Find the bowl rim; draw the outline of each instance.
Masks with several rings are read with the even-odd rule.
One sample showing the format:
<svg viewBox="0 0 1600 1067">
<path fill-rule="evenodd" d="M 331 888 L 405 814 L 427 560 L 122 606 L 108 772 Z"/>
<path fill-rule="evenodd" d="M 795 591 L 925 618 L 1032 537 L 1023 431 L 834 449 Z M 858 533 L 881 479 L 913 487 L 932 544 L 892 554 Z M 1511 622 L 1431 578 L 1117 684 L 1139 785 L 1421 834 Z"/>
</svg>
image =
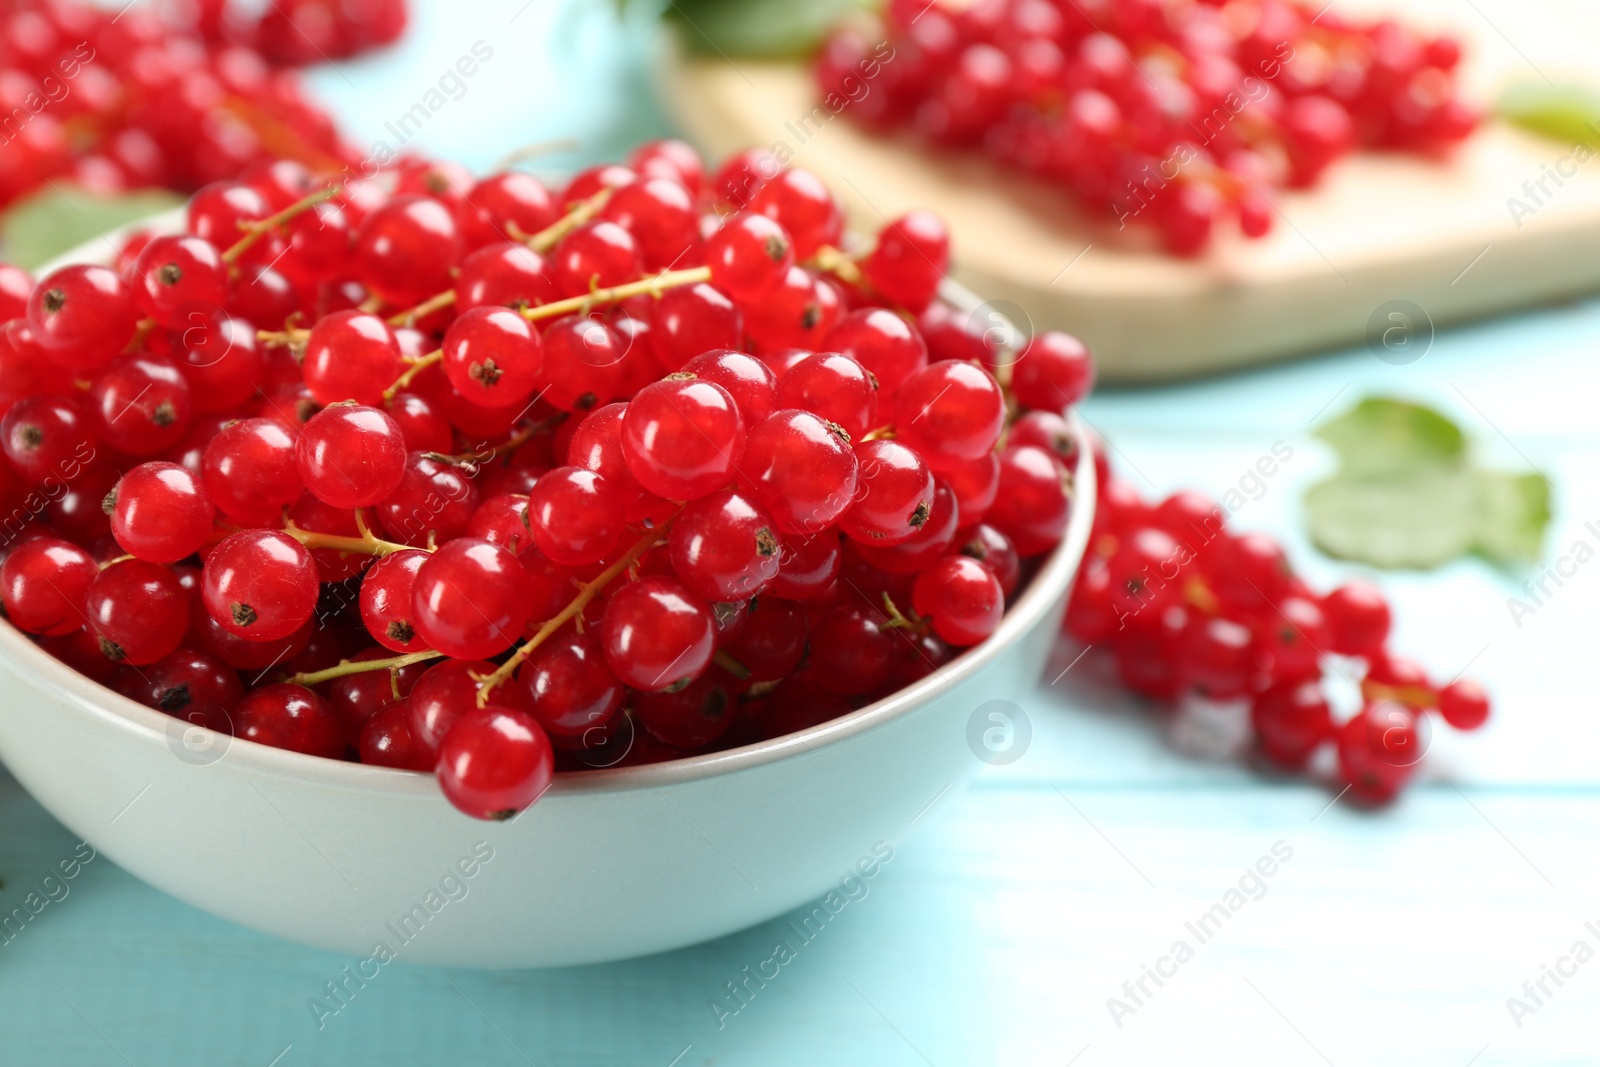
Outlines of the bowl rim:
<svg viewBox="0 0 1600 1067">
<path fill-rule="evenodd" d="M 1066 596 L 1087 548 L 1097 499 L 1096 470 L 1083 421 L 1071 411 L 1065 413 L 1078 446 L 1068 523 L 1061 540 L 988 638 L 909 686 L 860 709 L 797 732 L 735 748 L 649 764 L 558 773 L 541 802 L 565 796 L 627 792 L 715 778 L 756 768 L 844 741 L 907 715 L 979 672 L 1046 615 L 1058 598 Z M 0 656 L 34 687 L 96 721 L 149 743 L 169 745 L 194 726 L 128 698 L 51 656 L 6 620 L 0 617 Z M 230 737 L 225 752 L 214 762 L 261 775 L 343 790 L 409 796 L 438 796 L 432 773 L 394 769 L 317 757 Z M 141 228 L 159 228 L 183 217 L 178 209 L 135 222 L 77 247 L 40 268 L 39 277 L 67 263 L 109 261 L 97 248 L 117 249 L 127 234 Z M 971 316 L 986 306 L 974 293 L 947 279 L 941 287 L 941 298 Z M 1003 329 L 1015 330 L 999 311 L 990 310 Z M 30 714 L 14 702 L 2 714 Z M 1002 354 L 1015 357 L 1014 348 L 1002 348 Z"/>
</svg>

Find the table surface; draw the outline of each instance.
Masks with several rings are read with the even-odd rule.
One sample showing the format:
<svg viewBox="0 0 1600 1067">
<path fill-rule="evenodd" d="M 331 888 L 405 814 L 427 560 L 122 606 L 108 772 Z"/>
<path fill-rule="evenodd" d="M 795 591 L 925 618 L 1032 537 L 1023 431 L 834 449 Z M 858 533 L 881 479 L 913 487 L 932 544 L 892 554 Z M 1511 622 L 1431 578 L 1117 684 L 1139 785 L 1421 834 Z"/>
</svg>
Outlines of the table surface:
<svg viewBox="0 0 1600 1067">
<path fill-rule="evenodd" d="M 1385 576 L 1398 610 L 1397 643 L 1445 677 L 1469 668 L 1496 694 L 1496 719 L 1474 736 L 1439 732 L 1420 784 L 1389 811 L 1353 811 L 1317 782 L 1265 777 L 1228 757 L 1225 717 L 1155 715 L 1114 691 L 1096 660 L 1065 649 L 1026 708 L 1035 732 L 1027 753 L 929 814 L 857 905 L 735 1015 L 710 1009 L 743 966 L 767 957 L 783 920 L 661 957 L 562 971 L 494 973 L 392 967 L 320 1029 L 307 1003 L 350 960 L 258 935 L 179 904 L 99 858 L 0 952 L 0 1063 L 34 1065 L 451 1065 L 1130 1064 L 1593 1064 L 1600 968 L 1584 966 L 1600 947 L 1600 793 L 1592 678 L 1600 567 L 1579 567 L 1519 625 L 1507 605 L 1544 566 L 1512 574 L 1471 559 L 1429 573 Z M 1096 396 L 1084 413 L 1116 445 L 1122 470 L 1148 493 L 1186 485 L 1221 494 L 1281 439 L 1295 451 L 1234 520 L 1282 536 L 1308 576 L 1323 585 L 1352 571 L 1312 552 L 1302 533 L 1299 495 L 1332 461 L 1307 432 L 1318 417 L 1374 391 L 1423 399 L 1457 416 L 1496 463 L 1544 470 L 1558 487 L 1547 560 L 1600 544 L 1600 443 L 1593 406 L 1600 391 L 1600 303 L 1554 307 L 1439 335 L 1421 362 L 1391 367 L 1363 349 L 1216 381 Z M 357 132 L 375 140 L 479 38 L 496 52 L 417 142 L 482 169 L 513 145 L 573 137 L 582 147 L 541 160 L 552 169 L 607 156 L 660 129 L 640 56 L 647 31 L 615 23 L 608 6 L 496 0 L 462 12 L 424 4 L 416 34 L 396 53 L 317 71 L 312 78 Z M 21 904 L 76 840 L 0 774 L 0 914 Z M 1188 926 L 1241 887 L 1245 903 L 1202 939 Z M 1281 859 L 1265 879 L 1245 873 L 1275 851 Z"/>
</svg>

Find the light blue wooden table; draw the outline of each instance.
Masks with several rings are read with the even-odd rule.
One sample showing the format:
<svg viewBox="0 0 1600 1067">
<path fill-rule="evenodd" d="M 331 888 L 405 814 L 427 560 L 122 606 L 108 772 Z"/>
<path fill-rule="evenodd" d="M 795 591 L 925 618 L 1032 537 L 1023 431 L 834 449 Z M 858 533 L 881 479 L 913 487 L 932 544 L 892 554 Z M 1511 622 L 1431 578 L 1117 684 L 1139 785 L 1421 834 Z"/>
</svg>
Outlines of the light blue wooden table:
<svg viewBox="0 0 1600 1067">
<path fill-rule="evenodd" d="M 1519 627 L 1505 605 L 1524 579 L 1466 561 L 1433 574 L 1387 577 L 1399 614 L 1397 642 L 1443 676 L 1469 666 L 1496 694 L 1496 719 L 1477 736 L 1437 735 L 1423 781 L 1394 809 L 1374 814 L 1347 809 L 1319 784 L 1263 778 L 1214 753 L 1228 740 L 1216 721 L 1155 716 L 1115 693 L 1091 655 L 1027 703 L 1035 737 L 1024 756 L 931 811 L 860 900 L 737 1014 L 727 1014 L 726 983 L 769 954 L 783 920 L 692 949 L 615 965 L 552 972 L 486 973 L 390 968 L 320 1030 L 307 1002 L 351 960 L 256 935 L 177 903 L 98 858 L 0 952 L 0 1064 L 201 1067 L 336 1065 L 711 1065 L 1221 1064 L 1590 1065 L 1600 1058 L 1600 864 L 1600 733 L 1593 663 L 1600 624 L 1600 562 L 1582 567 Z M 1295 454 L 1236 521 L 1280 535 L 1319 584 L 1349 572 L 1311 552 L 1300 531 L 1299 494 L 1331 461 L 1306 433 L 1315 418 L 1373 390 L 1422 398 L 1458 416 L 1500 463 L 1541 467 L 1559 487 L 1549 560 L 1600 539 L 1585 523 L 1600 520 L 1600 306 L 1585 303 L 1443 333 L 1421 363 L 1391 367 L 1362 350 L 1208 383 L 1096 396 L 1086 416 L 1118 445 L 1124 471 L 1148 492 L 1184 485 L 1222 493 L 1280 438 Z M 361 136 L 376 140 L 478 38 L 492 43 L 495 57 L 423 131 L 419 143 L 483 168 L 514 144 L 575 136 L 583 149 L 551 165 L 608 156 L 659 127 L 631 39 L 603 12 L 563 14 L 546 0 L 497 0 L 448 17 L 429 4 L 410 43 L 398 53 L 315 75 Z M 0 913 L 9 912 L 74 848 L 75 839 L 0 775 Z M 1275 848 L 1281 858 L 1270 877 L 1244 881 L 1248 902 L 1202 942 L 1188 929 Z M 1182 939 L 1193 956 L 1163 960 Z"/>
</svg>

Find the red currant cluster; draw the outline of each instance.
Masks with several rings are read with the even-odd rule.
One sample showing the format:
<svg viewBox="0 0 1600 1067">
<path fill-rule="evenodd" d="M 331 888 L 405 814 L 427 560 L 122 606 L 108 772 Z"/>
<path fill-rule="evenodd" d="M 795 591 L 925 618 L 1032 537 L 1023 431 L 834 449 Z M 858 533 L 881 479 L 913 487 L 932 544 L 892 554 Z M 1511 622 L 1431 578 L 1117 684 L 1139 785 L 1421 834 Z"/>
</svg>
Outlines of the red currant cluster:
<svg viewBox="0 0 1600 1067">
<path fill-rule="evenodd" d="M 301 753 L 437 772 L 446 796 L 471 815 L 503 818 L 535 801 L 555 770 L 662 760 L 789 733 L 867 704 L 927 674 L 993 631 L 1033 559 L 1059 542 L 1071 507 L 1063 411 L 1090 387 L 1089 353 L 1064 335 L 1042 334 L 1013 367 L 996 368 L 982 337 L 936 295 L 949 257 L 943 224 L 919 212 L 887 224 L 870 247 L 847 252 L 840 204 L 813 174 L 741 155 L 708 179 L 693 149 L 671 140 L 643 145 L 627 163 L 585 170 L 557 193 L 522 172 L 471 179 L 445 163 L 402 168 L 393 180 L 328 185 L 283 161 L 195 194 L 181 235 L 132 237 L 117 268 L 70 265 L 33 284 L 21 271 L 1 271 L 0 515 L 10 513 L 0 587 L 8 617 L 63 661 L 145 703 L 218 730 Z M 1041 408 L 1001 442 L 1014 406 Z"/>
<path fill-rule="evenodd" d="M 1249 701 L 1251 725 L 1260 751 L 1277 766 L 1302 770 L 1326 741 L 1335 745 L 1342 780 L 1356 799 L 1373 804 L 1393 799 L 1419 767 L 1427 744 L 1421 714 L 1434 709 L 1455 729 L 1474 730 L 1487 720 L 1491 706 L 1483 688 L 1468 679 L 1436 686 L 1416 663 L 1387 652 L 1392 612 L 1378 589 L 1364 582 L 1352 582 L 1320 596 L 1292 573 L 1282 548 L 1266 536 L 1228 531 L 1223 510 L 1200 493 L 1178 492 L 1155 504 L 1142 501 L 1126 482 L 1111 477 L 1101 449 L 1095 457 L 1102 486 L 1090 548 L 1068 607 L 1066 631 L 1084 644 L 1108 646 L 1123 684 L 1139 694 L 1169 702 L 1190 694 L 1214 701 Z M 1341 723 L 1336 721 L 1323 685 L 1325 668 L 1359 680 L 1363 707 Z"/>
<path fill-rule="evenodd" d="M 296 74 L 274 69 L 257 49 L 242 43 L 212 45 L 199 36 L 183 32 L 142 5 L 102 8 L 67 0 L 23 0 L 0 8 L 0 142 L 5 144 L 5 166 L 0 168 L 0 206 L 27 194 L 47 180 L 64 176 L 96 193 L 157 186 L 186 189 L 237 176 L 245 167 L 277 157 L 291 157 L 321 169 L 337 170 L 357 157 L 341 143 L 330 117 L 303 96 Z"/>
<path fill-rule="evenodd" d="M 264 6 L 230 0 L 174 0 L 177 16 L 186 17 L 195 31 L 213 44 L 244 44 L 256 49 L 273 64 L 305 65 L 353 55 L 394 42 L 406 28 L 408 17 L 406 0 L 277 0 Z"/>
<path fill-rule="evenodd" d="M 1449 37 L 1429 38 L 1389 20 L 1358 21 L 1298 0 L 983 0 L 944 6 L 936 0 L 890 0 L 887 28 L 840 27 L 825 44 L 816 67 L 829 106 L 875 128 L 908 127 L 937 145 L 980 148 L 1003 163 L 1066 188 L 1090 214 L 1153 222 L 1170 251 L 1190 256 L 1206 249 L 1220 220 L 1230 217 L 1252 238 L 1269 232 L 1279 189 L 1311 187 L 1329 164 L 1359 146 L 1437 152 L 1463 139 L 1475 127 L 1475 115 L 1457 96 L 1455 73 L 1460 47 Z"/>
</svg>

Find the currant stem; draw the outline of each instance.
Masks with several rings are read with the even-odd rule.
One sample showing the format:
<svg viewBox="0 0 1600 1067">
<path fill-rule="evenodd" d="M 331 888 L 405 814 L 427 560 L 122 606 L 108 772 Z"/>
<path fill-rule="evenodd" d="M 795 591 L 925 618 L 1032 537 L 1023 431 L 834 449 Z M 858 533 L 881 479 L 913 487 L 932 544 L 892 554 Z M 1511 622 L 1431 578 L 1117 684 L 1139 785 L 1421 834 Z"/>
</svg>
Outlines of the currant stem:
<svg viewBox="0 0 1600 1067">
<path fill-rule="evenodd" d="M 748 680 L 752 673 L 749 668 L 745 666 L 724 650 L 719 649 L 713 655 L 713 661 L 740 680 Z"/>
<path fill-rule="evenodd" d="M 268 345 L 281 345 L 292 346 L 304 343 L 309 336 L 311 330 L 294 327 L 287 327 L 280 331 L 257 330 L 257 339 L 260 343 Z"/>
<path fill-rule="evenodd" d="M 576 596 L 554 617 L 543 623 L 535 635 L 517 649 L 511 657 L 491 674 L 483 678 L 477 694 L 478 707 L 486 706 L 490 693 L 499 685 L 508 680 L 527 657 L 583 610 L 606 586 L 640 559 L 648 551 L 664 540 L 676 515 L 648 531 L 622 556 L 589 582 L 582 585 Z"/>
<path fill-rule="evenodd" d="M 388 670 L 392 672 L 413 664 L 443 657 L 443 653 L 433 650 L 426 650 L 388 658 L 359 661 L 342 660 L 338 665 L 318 671 L 295 674 L 287 679 L 288 683 L 305 686 L 313 686 L 344 676 L 377 670 Z"/>
<path fill-rule="evenodd" d="M 275 227 L 280 226 L 339 194 L 342 187 L 338 185 L 330 185 L 307 196 L 276 213 L 258 221 L 241 223 L 247 232 L 221 254 L 224 263 L 233 264 L 246 251 Z"/>
<path fill-rule="evenodd" d="M 629 283 L 608 288 L 596 289 L 584 296 L 569 298 L 523 309 L 521 313 L 526 320 L 533 321 L 574 313 L 582 313 L 597 305 L 616 303 L 638 295 L 658 297 L 667 289 L 704 282 L 710 279 L 710 267 L 697 267 L 673 271 L 669 270 Z"/>
<path fill-rule="evenodd" d="M 386 321 L 392 326 L 410 327 L 417 321 L 434 312 L 453 305 L 457 299 L 453 288 L 439 293 L 414 306 L 391 315 Z"/>
<path fill-rule="evenodd" d="M 534 251 L 542 254 L 549 251 L 568 233 L 590 220 L 603 208 L 612 194 L 611 188 L 605 188 L 574 205 L 563 217 L 536 233 L 526 238 L 525 244 Z"/>
<path fill-rule="evenodd" d="M 433 364 L 441 362 L 443 358 L 443 352 L 442 348 L 433 351 L 412 361 L 406 370 L 383 392 L 383 399 L 387 401 L 392 399 L 397 392 L 403 389 L 422 371 Z"/>
<path fill-rule="evenodd" d="M 388 541 L 376 537 L 367 525 L 361 509 L 355 509 L 355 519 L 361 535 L 356 537 L 311 531 L 301 528 L 291 520 L 286 519 L 283 532 L 299 541 L 309 549 L 322 548 L 335 550 L 344 553 L 366 554 L 380 557 L 402 551 L 419 550 L 414 546 Z"/>
<path fill-rule="evenodd" d="M 824 245 L 816 251 L 808 263 L 822 271 L 832 273 L 848 284 L 853 286 L 861 284 L 863 277 L 856 258 L 838 248 L 828 245 Z"/>
</svg>

